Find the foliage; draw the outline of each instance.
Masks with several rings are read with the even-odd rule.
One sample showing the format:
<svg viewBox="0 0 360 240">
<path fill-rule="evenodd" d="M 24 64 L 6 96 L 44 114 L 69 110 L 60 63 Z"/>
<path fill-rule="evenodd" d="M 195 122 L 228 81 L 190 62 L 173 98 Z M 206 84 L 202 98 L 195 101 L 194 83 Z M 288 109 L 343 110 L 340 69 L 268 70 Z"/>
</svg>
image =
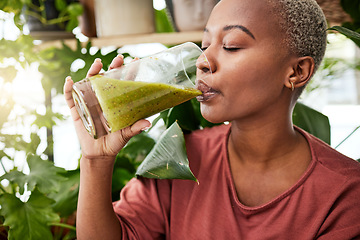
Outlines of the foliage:
<svg viewBox="0 0 360 240">
<path fill-rule="evenodd" d="M 0 49 L 2 53 L 0 60 L 3 64 L 0 69 L 1 77 L 0 85 L 2 93 L 0 97 L 1 116 L 0 121 L 0 160 L 3 174 L 0 179 L 0 201 L 1 209 L 0 213 L 1 233 L 11 239 L 75 239 L 75 233 L 73 216 L 76 209 L 79 181 L 79 170 L 65 171 L 64 169 L 55 167 L 53 163 L 42 159 L 48 159 L 52 151 L 44 151 L 39 148 L 42 141 L 39 134 L 41 129 L 50 129 L 65 118 L 60 114 L 52 111 L 51 103 L 46 107 L 46 111 L 43 115 L 35 111 L 29 111 L 25 109 L 24 114 L 14 116 L 13 112 L 14 108 L 19 108 L 19 104 L 15 104 L 10 95 L 3 89 L 14 80 L 19 69 L 25 69 L 34 62 L 39 64 L 38 70 L 43 74 L 42 83 L 46 98 L 50 99 L 57 94 L 61 93 L 65 77 L 71 75 L 76 80 L 81 80 L 95 58 L 102 58 L 104 69 L 108 67 L 111 61 L 117 54 L 117 50 L 102 54 L 100 49 L 90 52 L 92 47 L 90 42 L 83 48 L 78 40 L 77 48 L 73 49 L 64 44 L 59 48 L 49 48 L 41 50 L 34 45 L 32 37 L 21 33 L 15 41 L 3 39 L 0 40 Z M 11 128 L 16 130 L 27 119 L 33 119 L 30 127 L 31 133 L 7 132 L 3 130 Z M 14 160 L 17 152 L 27 152 L 27 159 L 21 168 L 16 167 Z M 71 66 L 76 59 L 81 59 L 84 64 L 83 68 L 71 72 Z M 9 171 L 5 166 L 5 160 L 9 164 L 14 167 Z M 26 166 L 30 167 L 29 172 L 25 174 Z"/>
<path fill-rule="evenodd" d="M 173 32 L 175 31 L 174 27 L 170 21 L 168 20 L 168 16 L 166 11 L 166 7 L 165 9 L 160 10 L 156 10 L 156 8 L 154 13 L 155 17 L 155 28 L 157 33 L 168 32 Z"/>
<path fill-rule="evenodd" d="M 0 96 L 0 104 L 3 108 L 0 120 L 0 126 L 6 126 L 0 129 L 0 160 L 5 174 L 1 176 L 0 180 L 7 180 L 8 184 L 1 182 L 1 192 L 0 202 L 2 209 L 0 215 L 6 218 L 2 224 L 9 228 L 9 239 L 18 239 L 20 233 L 23 240 L 26 235 L 30 239 L 51 239 L 49 234 L 59 239 L 75 237 L 74 222 L 70 222 L 71 226 L 65 223 L 73 218 L 72 217 L 76 210 L 79 181 L 79 169 L 70 171 L 54 167 L 53 162 L 42 160 L 48 158 L 49 152 L 38 151 L 41 140 L 38 131 L 43 128 L 50 129 L 64 118 L 61 114 L 53 112 L 51 108 L 47 108 L 45 114 L 40 114 L 35 111 L 29 111 L 23 116 L 17 117 L 20 119 L 31 116 L 35 119 L 32 123 L 30 136 L 26 134 L 6 134 L 1 131 L 15 124 L 9 119 L 14 105 L 11 99 Z M 117 54 L 116 49 L 104 55 L 100 49 L 90 54 L 91 42 L 84 49 L 78 41 L 77 48 L 73 50 L 64 44 L 59 48 L 49 48 L 36 52 L 37 57 L 36 61 L 40 63 L 39 71 L 43 73 L 42 84 L 44 91 L 53 94 L 61 93 L 65 76 L 72 75 L 74 79 L 79 80 L 85 76 L 87 70 L 96 57 L 102 58 L 105 69 L 109 66 L 112 60 Z M 30 169 L 28 174 L 23 173 L 23 169 L 14 168 L 9 172 L 4 166 L 3 161 L 14 161 L 14 154 L 7 154 L 14 151 L 16 152 L 23 151 L 29 154 L 25 163 Z M 75 71 L 71 71 L 71 65 L 77 58 L 84 62 L 84 67 Z M 11 82 L 16 74 L 7 74 L 7 82 Z M 123 170 L 116 168 L 114 174 L 119 175 Z M 29 199 L 19 200 L 25 195 L 30 195 Z M 24 61 L 25 68 L 29 62 Z M 113 188 L 122 189 L 117 187 L 115 183 Z M 27 224 L 28 228 L 20 227 Z M 14 212 L 14 207 L 20 210 Z M 128 179 L 130 175 L 123 175 Z M 52 217 L 46 218 L 46 214 Z M 59 222 L 61 217 L 63 223 Z M 15 42 L 7 41 L 11 44 Z M 26 140 L 30 137 L 30 141 Z"/>
<path fill-rule="evenodd" d="M 148 133 L 144 132 L 132 138 L 128 143 L 119 153 L 116 157 L 113 173 L 112 186 L 112 200 L 114 201 L 118 200 L 120 195 L 120 191 L 131 178 L 135 176 L 136 169 L 153 147 L 155 143 L 155 141 Z"/>
<path fill-rule="evenodd" d="M 357 32 L 351 30 L 347 28 L 339 26 L 335 26 L 330 28 L 329 29 L 329 30 L 333 30 L 337 31 L 342 34 L 349 38 L 350 39 L 359 47 L 360 47 L 360 34 Z"/>
<path fill-rule="evenodd" d="M 22 29 L 24 22 L 21 16 L 23 15 L 27 18 L 31 17 L 38 20 L 40 22 L 45 25 L 56 25 L 60 26 L 60 28 L 70 32 L 76 27 L 78 26 L 78 17 L 83 13 L 83 8 L 81 4 L 76 1 L 62 0 L 56 0 L 52 1 L 46 0 L 2 0 L 0 3 L 0 9 L 6 12 L 10 12 L 14 13 L 14 21 L 17 26 Z M 49 16 L 49 11 L 46 10 L 50 7 L 53 7 L 57 12 L 57 17 Z"/>
<path fill-rule="evenodd" d="M 294 109 L 293 116 L 293 120 L 294 124 L 308 132 L 311 133 L 321 139 L 325 142 L 329 144 L 330 144 L 330 125 L 328 117 L 303 104 L 298 102 L 295 107 Z"/>
<path fill-rule="evenodd" d="M 359 33 L 360 31 L 360 0 L 341 0 L 340 2 L 343 9 L 343 10 L 349 14 L 353 21 L 351 22 L 346 22 L 342 24 L 342 26 L 348 29 Z"/>
<path fill-rule="evenodd" d="M 8 234 L 8 239 L 24 239 L 24 235 L 29 239 L 52 239 L 52 234 L 48 226 L 50 223 L 59 221 L 59 216 L 52 211 L 51 204 L 54 202 L 36 189 L 35 188 L 27 202 L 23 202 L 13 194 L 5 193 L 0 197 L 0 201 L 2 208 L 1 213 L 5 218 L 4 225 L 11 227 Z"/>
</svg>

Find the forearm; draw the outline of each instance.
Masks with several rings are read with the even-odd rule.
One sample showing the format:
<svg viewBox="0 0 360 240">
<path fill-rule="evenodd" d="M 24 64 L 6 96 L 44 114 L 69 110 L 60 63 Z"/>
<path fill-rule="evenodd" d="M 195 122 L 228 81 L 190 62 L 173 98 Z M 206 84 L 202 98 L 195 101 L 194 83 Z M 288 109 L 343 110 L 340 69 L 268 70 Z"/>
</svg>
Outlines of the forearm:
<svg viewBox="0 0 360 240">
<path fill-rule="evenodd" d="M 113 158 L 106 157 L 102 159 L 90 159 L 82 158 L 80 162 L 80 185 L 77 214 L 77 236 L 79 240 L 86 239 L 121 239 L 121 227 L 118 219 L 113 209 L 111 195 L 112 174 L 114 161 Z"/>
</svg>

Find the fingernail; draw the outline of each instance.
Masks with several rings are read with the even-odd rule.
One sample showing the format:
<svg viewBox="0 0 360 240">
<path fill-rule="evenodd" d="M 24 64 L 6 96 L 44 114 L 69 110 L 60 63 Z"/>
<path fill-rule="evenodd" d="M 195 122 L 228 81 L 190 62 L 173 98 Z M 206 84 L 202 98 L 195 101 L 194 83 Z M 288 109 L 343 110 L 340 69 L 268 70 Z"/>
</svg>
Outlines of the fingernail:
<svg viewBox="0 0 360 240">
<path fill-rule="evenodd" d="M 70 81 L 71 79 L 70 75 L 69 77 L 68 75 L 66 78 L 66 81 Z"/>
<path fill-rule="evenodd" d="M 151 128 L 152 124 L 150 123 L 149 125 L 142 128 L 141 131 L 145 131 Z"/>
<path fill-rule="evenodd" d="M 118 54 L 117 57 L 124 59 L 124 56 L 122 54 Z"/>
<path fill-rule="evenodd" d="M 99 58 L 97 58 L 96 57 L 95 62 L 97 62 L 101 63 L 101 59 Z"/>
</svg>

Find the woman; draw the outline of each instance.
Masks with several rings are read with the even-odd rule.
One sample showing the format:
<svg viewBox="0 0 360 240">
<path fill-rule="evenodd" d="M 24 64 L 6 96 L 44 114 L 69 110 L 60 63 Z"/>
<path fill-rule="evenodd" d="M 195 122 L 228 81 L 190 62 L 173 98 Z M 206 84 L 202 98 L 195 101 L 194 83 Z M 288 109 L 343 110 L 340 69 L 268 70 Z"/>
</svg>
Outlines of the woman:
<svg viewBox="0 0 360 240">
<path fill-rule="evenodd" d="M 360 167 L 358 163 L 340 154 L 321 141 L 292 125 L 292 110 L 299 95 L 318 67 L 324 55 L 326 42 L 326 23 L 322 12 L 314 0 L 222 0 L 215 7 L 206 26 L 202 45 L 211 66 L 212 80 L 203 80 L 210 70 L 198 63 L 198 87 L 204 94 L 199 99 L 203 116 L 209 121 L 217 123 L 228 121 L 230 124 L 194 132 L 186 137 L 187 151 L 191 169 L 201 184 L 180 180 L 154 180 L 141 178 L 131 180 L 123 190 L 119 202 L 111 204 L 111 176 L 115 156 L 130 138 L 150 126 L 149 121 L 141 120 L 129 127 L 94 141 L 83 128 L 75 109 L 71 94 L 72 80 L 68 78 L 65 85 L 65 96 L 70 107 L 82 148 L 80 189 L 77 220 L 78 239 L 143 239 L 360 239 L 360 209 L 358 203 L 360 196 Z M 96 60 L 88 72 L 90 76 L 98 73 L 102 66 L 100 60 Z M 119 66 L 123 63 L 121 56 L 114 59 L 111 68 Z"/>
</svg>

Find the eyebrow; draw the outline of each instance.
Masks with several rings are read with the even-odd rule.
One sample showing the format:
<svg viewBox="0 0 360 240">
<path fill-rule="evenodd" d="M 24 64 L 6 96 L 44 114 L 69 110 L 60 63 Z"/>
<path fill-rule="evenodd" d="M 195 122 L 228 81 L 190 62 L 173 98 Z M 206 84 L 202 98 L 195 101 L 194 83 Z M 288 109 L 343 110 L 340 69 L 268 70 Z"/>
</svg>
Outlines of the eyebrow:
<svg viewBox="0 0 360 240">
<path fill-rule="evenodd" d="M 247 34 L 252 38 L 255 40 L 255 37 L 254 36 L 249 29 L 248 30 L 245 26 L 241 25 L 228 25 L 223 28 L 223 31 L 228 31 L 234 29 L 239 29 L 246 33 Z M 207 30 L 205 27 L 204 32 L 208 32 L 208 28 Z"/>
</svg>

